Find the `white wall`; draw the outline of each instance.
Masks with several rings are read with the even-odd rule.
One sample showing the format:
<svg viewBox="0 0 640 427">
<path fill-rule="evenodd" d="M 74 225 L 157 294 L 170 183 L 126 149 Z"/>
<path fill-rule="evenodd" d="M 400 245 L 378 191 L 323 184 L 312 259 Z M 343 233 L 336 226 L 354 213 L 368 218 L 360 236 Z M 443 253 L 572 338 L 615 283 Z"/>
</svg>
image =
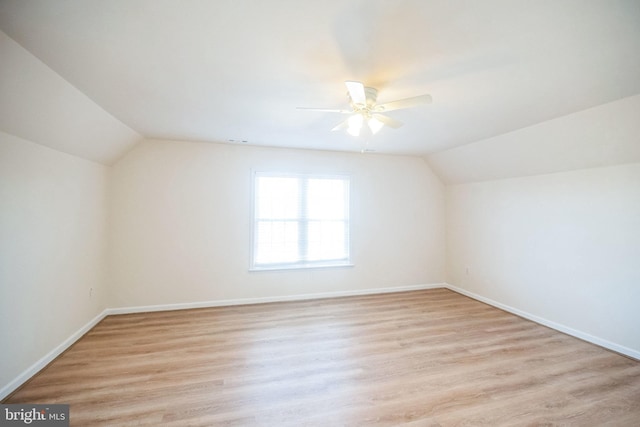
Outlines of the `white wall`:
<svg viewBox="0 0 640 427">
<path fill-rule="evenodd" d="M 108 171 L 106 167 L 0 132 L 0 344 L 0 397 L 22 381 L 14 381 L 29 368 L 78 331 L 104 309 L 106 298 L 104 278 L 106 263 L 107 187 Z"/>
<path fill-rule="evenodd" d="M 597 341 L 640 358 L 640 169 L 640 163 L 536 176 L 447 186 L 447 242 L 448 282 L 476 295 L 596 338 Z"/>
<path fill-rule="evenodd" d="M 442 185 L 422 158 L 265 148 L 219 144 L 146 140 L 113 166 L 110 281 L 112 307 L 183 303 L 249 298 L 262 298 L 440 283 L 444 278 L 444 197 Z M 352 175 L 352 252 L 354 267 L 276 272 L 249 272 L 251 216 L 251 170 L 335 173 L 346 173 Z"/>
</svg>

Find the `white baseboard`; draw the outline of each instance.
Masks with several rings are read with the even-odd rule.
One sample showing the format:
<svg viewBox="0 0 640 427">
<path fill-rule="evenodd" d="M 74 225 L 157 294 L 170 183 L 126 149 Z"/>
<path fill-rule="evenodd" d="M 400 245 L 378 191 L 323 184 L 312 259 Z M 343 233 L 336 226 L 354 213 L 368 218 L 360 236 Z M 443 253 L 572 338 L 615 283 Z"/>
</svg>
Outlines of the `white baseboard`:
<svg viewBox="0 0 640 427">
<path fill-rule="evenodd" d="M 446 287 L 444 283 L 438 283 L 434 284 L 424 284 L 399 287 L 377 288 L 372 288 L 357 290 L 340 291 L 282 296 L 255 298 L 227 299 L 188 303 L 169 304 L 115 308 L 107 309 L 107 314 L 126 314 L 146 312 L 178 310 L 186 309 L 228 306 L 293 301 L 298 301 L 327 298 L 332 298 L 350 296 L 369 295 L 430 289 L 442 288 Z"/>
<path fill-rule="evenodd" d="M 640 361 L 640 351 L 629 348 L 566 326 L 543 318 L 482 296 L 450 284 L 446 283 L 443 286 L 453 291 L 487 304 L 548 327 L 558 331 L 575 337 L 613 351 L 627 356 Z"/>
<path fill-rule="evenodd" d="M 0 389 L 0 400 L 4 399 L 46 366 L 66 350 L 104 318 L 107 314 L 107 310 L 103 310 L 103 311 L 74 333 L 56 347 L 10 382 Z"/>
</svg>

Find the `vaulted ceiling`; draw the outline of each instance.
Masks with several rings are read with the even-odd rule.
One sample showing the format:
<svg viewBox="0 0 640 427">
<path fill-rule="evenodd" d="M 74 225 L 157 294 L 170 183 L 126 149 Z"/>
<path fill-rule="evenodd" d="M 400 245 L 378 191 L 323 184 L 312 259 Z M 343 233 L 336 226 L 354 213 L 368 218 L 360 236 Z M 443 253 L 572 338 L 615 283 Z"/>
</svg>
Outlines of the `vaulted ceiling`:
<svg viewBox="0 0 640 427">
<path fill-rule="evenodd" d="M 1 0 L 0 5 L 0 29 L 59 76 L 132 131 L 144 137 L 218 142 L 241 141 L 256 145 L 355 151 L 366 147 L 384 153 L 425 155 L 492 137 L 640 93 L 640 3 L 636 0 L 541 0 L 537 1 L 411 0 L 334 0 L 312 1 L 288 0 L 106 0 Z M 381 102 L 427 93 L 433 96 L 433 105 L 387 113 L 406 124 L 398 130 L 386 128 L 368 141 L 329 130 L 343 119 L 339 114 L 302 111 L 295 107 L 347 108 L 345 80 L 357 80 L 378 89 Z"/>
</svg>

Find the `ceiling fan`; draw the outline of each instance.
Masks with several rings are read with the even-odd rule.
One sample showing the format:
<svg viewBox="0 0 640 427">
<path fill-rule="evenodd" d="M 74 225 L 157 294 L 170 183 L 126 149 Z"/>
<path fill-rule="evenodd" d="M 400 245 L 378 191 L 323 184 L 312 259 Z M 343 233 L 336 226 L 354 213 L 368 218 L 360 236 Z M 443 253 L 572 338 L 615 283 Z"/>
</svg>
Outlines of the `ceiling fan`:
<svg viewBox="0 0 640 427">
<path fill-rule="evenodd" d="M 354 136 L 359 136 L 361 131 L 365 127 L 369 129 L 372 134 L 376 134 L 384 125 L 395 129 L 401 127 L 403 123 L 388 116 L 380 113 L 385 113 L 390 111 L 415 107 L 420 105 L 432 103 L 432 97 L 427 94 L 403 99 L 381 104 L 377 104 L 377 89 L 369 87 L 365 87 L 363 83 L 355 81 L 346 81 L 345 84 L 347 88 L 349 101 L 352 110 L 297 107 L 298 109 L 311 111 L 330 112 L 350 115 L 351 116 L 333 128 L 332 131 L 345 130 L 350 134 Z"/>
</svg>

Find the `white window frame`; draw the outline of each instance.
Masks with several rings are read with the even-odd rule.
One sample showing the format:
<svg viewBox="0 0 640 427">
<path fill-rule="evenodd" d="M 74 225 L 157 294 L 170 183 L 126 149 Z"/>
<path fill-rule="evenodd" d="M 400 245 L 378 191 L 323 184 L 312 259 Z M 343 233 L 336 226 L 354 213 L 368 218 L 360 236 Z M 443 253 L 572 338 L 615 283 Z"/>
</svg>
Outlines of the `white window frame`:
<svg viewBox="0 0 640 427">
<path fill-rule="evenodd" d="M 305 269 L 339 267 L 352 267 L 351 253 L 350 201 L 351 179 L 350 175 L 342 174 L 288 173 L 252 171 L 252 181 L 251 185 L 252 191 L 251 236 L 250 271 L 265 271 L 299 269 Z M 256 263 L 257 225 L 259 221 L 256 203 L 257 191 L 256 185 L 258 177 L 275 177 L 294 178 L 303 180 L 318 179 L 338 179 L 346 181 L 345 203 L 346 215 L 345 225 L 347 229 L 346 234 L 346 258 L 327 260 L 311 261 L 300 259 L 294 262 L 259 264 Z M 306 224 L 310 221 L 306 216 L 305 207 L 302 207 L 300 215 L 297 220 L 300 225 L 298 228 L 298 244 L 306 244 L 306 239 L 300 237 L 306 231 Z M 306 193 L 300 197 L 304 201 L 306 198 Z M 303 248 L 298 251 L 303 253 L 307 250 Z"/>
</svg>

